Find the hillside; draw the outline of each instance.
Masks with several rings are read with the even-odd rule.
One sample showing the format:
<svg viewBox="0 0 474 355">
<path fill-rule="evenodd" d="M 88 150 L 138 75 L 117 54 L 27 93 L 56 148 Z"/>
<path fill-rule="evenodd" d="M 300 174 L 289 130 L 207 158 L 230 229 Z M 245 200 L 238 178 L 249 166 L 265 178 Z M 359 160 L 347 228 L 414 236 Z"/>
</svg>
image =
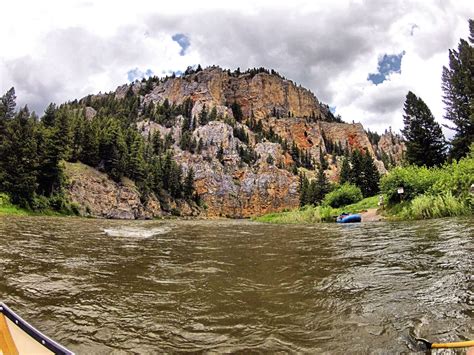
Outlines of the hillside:
<svg viewBox="0 0 474 355">
<path fill-rule="evenodd" d="M 382 135 L 365 130 L 360 123 L 347 124 L 332 114 L 327 105 L 320 102 L 312 92 L 283 77 L 275 71 L 262 68 L 233 72 L 214 66 L 203 69 L 199 66 L 195 69 L 189 67 L 182 76 L 152 77 L 121 86 L 112 92 L 95 94 L 59 105 L 50 104 L 40 118 L 26 106 L 17 110 L 15 91 L 12 87 L 1 99 L 0 135 L 1 141 L 0 190 L 8 194 L 13 204 L 35 211 L 48 210 L 109 218 L 151 218 L 164 215 L 248 217 L 296 207 L 301 203 L 317 204 L 329 190 L 328 182 L 338 182 L 341 176 L 361 187 L 364 195 L 376 194 L 379 175 L 401 160 L 405 144 L 389 130 Z"/>
<path fill-rule="evenodd" d="M 386 170 L 382 157 L 388 162 L 396 163 L 401 157 L 403 146 L 398 137 L 388 132 L 372 142 L 361 124 L 348 124 L 333 116 L 327 105 L 320 103 L 313 93 L 274 72 L 261 68 L 241 73 L 237 71 L 231 72 L 214 66 L 201 70 L 188 69 L 182 77 L 151 78 L 118 87 L 115 92 L 89 96 L 71 105 L 82 108 L 87 121 L 99 120 L 109 116 L 117 116 L 117 106 L 130 108 L 125 119 L 131 125 L 136 127 L 146 141 L 159 140 L 168 142 L 168 150 L 186 175 L 192 167 L 196 193 L 200 198 L 201 215 L 210 216 L 247 217 L 296 207 L 299 203 L 299 172 L 303 171 L 309 176 L 314 176 L 319 162 L 324 158 L 329 163 L 326 174 L 331 181 L 337 181 L 343 155 L 355 149 L 366 150 L 375 158 L 377 169 L 383 174 Z M 74 189 L 69 189 L 72 200 L 84 205 L 84 198 L 76 196 Z M 196 214 L 196 210 L 179 208 L 181 214 Z"/>
</svg>

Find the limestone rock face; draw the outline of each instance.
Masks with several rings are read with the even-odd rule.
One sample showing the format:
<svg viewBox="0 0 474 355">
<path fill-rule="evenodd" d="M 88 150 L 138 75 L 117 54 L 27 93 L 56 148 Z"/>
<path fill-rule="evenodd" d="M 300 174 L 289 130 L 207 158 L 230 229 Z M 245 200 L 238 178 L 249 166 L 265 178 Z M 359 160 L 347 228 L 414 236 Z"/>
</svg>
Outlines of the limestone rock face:
<svg viewBox="0 0 474 355">
<path fill-rule="evenodd" d="M 390 130 L 381 135 L 381 137 L 378 143 L 376 148 L 380 154 L 384 153 L 396 164 L 401 162 L 403 158 L 403 155 L 406 150 L 406 146 L 399 135 L 393 134 Z"/>
<path fill-rule="evenodd" d="M 97 113 L 95 109 L 91 107 L 87 106 L 85 109 L 85 118 L 90 121 L 95 117 Z"/>
<path fill-rule="evenodd" d="M 357 149 L 364 151 L 366 148 L 372 156 L 375 157 L 375 153 L 367 135 L 361 123 L 351 124 L 331 122 L 320 122 L 319 124 L 326 137 L 334 142 L 341 142 L 343 147 L 349 147 L 350 151 Z"/>
<path fill-rule="evenodd" d="M 140 200 L 140 196 L 133 182 L 129 180 L 120 185 L 113 181 L 105 174 L 83 164 L 79 163 L 66 163 L 66 173 L 69 183 L 67 192 L 71 201 L 78 204 L 82 215 L 104 218 L 127 219 L 146 219 L 161 216 L 162 213 L 159 202 L 153 197 L 145 207 Z"/>
<path fill-rule="evenodd" d="M 69 193 L 72 200 L 80 204 L 82 213 L 105 218 L 150 218 L 168 214 L 238 217 L 247 217 L 294 208 L 299 205 L 299 181 L 298 172 L 304 172 L 309 179 L 317 175 L 316 167 L 322 153 L 330 165 L 324 174 L 333 182 L 338 182 L 343 158 L 341 151 L 367 150 L 374 159 L 380 174 L 386 173 L 385 155 L 397 163 L 401 160 L 405 147 L 400 138 L 390 132 L 382 135 L 378 143 L 372 145 L 361 123 L 348 124 L 335 122 L 326 105 L 320 103 L 312 92 L 272 72 L 259 71 L 236 74 L 217 67 L 211 67 L 184 76 L 138 82 L 121 86 L 112 94 L 117 101 L 137 94 L 139 105 L 135 126 L 145 139 L 158 132 L 163 137 L 170 135 L 174 142 L 171 148 L 174 158 L 181 167 L 185 176 L 193 168 L 195 188 L 202 202 L 201 207 L 184 201 L 174 200 L 168 196 L 160 196 L 160 202 L 154 197 L 144 203 L 140 201 L 139 192 L 132 182 L 118 184 L 108 179 L 106 175 L 91 168 L 70 164 L 67 171 L 70 181 Z M 189 99 L 193 102 L 190 119 L 192 123 L 184 127 L 185 118 L 180 116 L 164 121 L 157 115 L 142 113 L 155 104 L 167 101 L 171 105 L 178 105 Z M 199 115 L 205 107 L 208 113 L 215 107 L 218 115 L 205 125 L 200 125 Z M 243 117 L 234 117 L 231 107 L 235 102 L 240 106 Z M 97 112 L 92 108 L 86 107 L 86 119 L 94 119 Z M 184 141 L 180 144 L 183 132 L 189 132 Z M 334 151 L 334 145 L 338 148 L 338 156 Z M 293 159 L 299 160 L 298 169 Z"/>
<path fill-rule="evenodd" d="M 260 118 L 271 116 L 274 110 L 281 116 L 287 116 L 289 112 L 296 117 L 326 116 L 328 107 L 320 104 L 315 95 L 306 89 L 278 76 L 265 73 L 259 73 L 255 75 L 245 74 L 234 76 L 218 67 L 211 67 L 197 73 L 177 78 L 172 78 L 158 84 L 144 99 L 144 103 L 155 102 L 163 102 L 166 98 L 172 103 L 181 104 L 186 98 L 191 98 L 195 104 L 192 112 L 195 116 L 201 111 L 204 104 L 209 108 L 216 107 L 218 114 L 231 116 L 232 112 L 229 108 L 233 102 L 237 102 L 242 108 L 244 116 L 249 116 L 253 113 L 255 117 Z M 125 96 L 126 90 L 121 86 L 116 93 L 121 97 Z"/>
</svg>

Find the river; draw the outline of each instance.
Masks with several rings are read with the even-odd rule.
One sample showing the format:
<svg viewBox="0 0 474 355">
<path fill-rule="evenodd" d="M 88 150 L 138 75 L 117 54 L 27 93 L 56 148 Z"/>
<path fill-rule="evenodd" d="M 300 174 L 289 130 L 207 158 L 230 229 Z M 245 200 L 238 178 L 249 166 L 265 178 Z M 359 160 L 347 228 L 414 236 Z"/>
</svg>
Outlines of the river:
<svg viewBox="0 0 474 355">
<path fill-rule="evenodd" d="M 104 353 L 145 353 L 191 351 L 238 352 L 260 351 L 267 352 L 389 353 L 410 351 L 409 335 L 415 335 L 438 341 L 466 340 L 474 337 L 474 218 L 446 219 L 415 222 L 386 222 L 351 225 L 272 225 L 230 220 L 204 221 L 121 221 L 44 217 L 0 217 L 0 299 L 46 334 L 79 354 Z"/>
</svg>

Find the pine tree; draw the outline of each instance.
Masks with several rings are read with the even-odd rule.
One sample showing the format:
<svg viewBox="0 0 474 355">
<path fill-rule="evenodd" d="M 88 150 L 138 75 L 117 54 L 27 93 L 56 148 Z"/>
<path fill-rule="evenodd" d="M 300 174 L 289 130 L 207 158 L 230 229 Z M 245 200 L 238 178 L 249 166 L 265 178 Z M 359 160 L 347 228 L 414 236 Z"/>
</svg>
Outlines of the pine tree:
<svg viewBox="0 0 474 355">
<path fill-rule="evenodd" d="M 45 127 L 53 127 L 55 123 L 57 109 L 55 104 L 54 103 L 50 103 L 46 109 L 43 116 L 42 115 L 41 121 Z"/>
<path fill-rule="evenodd" d="M 319 150 L 320 154 L 320 165 L 322 169 L 323 170 L 327 170 L 329 166 L 329 165 L 326 159 L 324 154 L 323 153 L 321 146 Z"/>
<path fill-rule="evenodd" d="M 373 157 L 369 153 L 366 148 L 365 153 L 362 157 L 363 183 L 360 187 L 364 197 L 368 197 L 373 196 L 378 193 L 379 189 L 379 184 L 380 176 L 378 170 L 376 166 Z"/>
<path fill-rule="evenodd" d="M 267 164 L 272 165 L 274 165 L 274 159 L 272 155 L 270 154 L 269 153 L 266 160 Z"/>
<path fill-rule="evenodd" d="M 86 122 L 84 129 L 84 133 L 82 149 L 79 156 L 79 160 L 88 165 L 95 167 L 99 164 L 99 135 L 97 125 L 95 122 Z"/>
<path fill-rule="evenodd" d="M 305 175 L 301 173 L 299 176 L 300 184 L 299 197 L 300 195 L 300 206 L 304 206 L 309 204 L 310 203 L 308 194 L 309 192 L 309 182 Z"/>
<path fill-rule="evenodd" d="M 1 143 L 1 149 L 2 155 L 0 158 L 1 168 L 3 172 L 2 180 L 0 182 L 0 190 L 4 191 L 10 194 L 13 203 L 29 209 L 34 199 L 37 186 L 38 162 L 36 122 L 30 115 L 28 108 L 26 106 L 18 112 L 14 118 L 9 120 L 5 128 L 4 136 Z"/>
<path fill-rule="evenodd" d="M 202 109 L 200 113 L 199 114 L 199 124 L 202 125 L 206 125 L 209 121 L 208 116 L 208 112 L 206 108 L 206 105 L 204 104 Z"/>
<path fill-rule="evenodd" d="M 4 96 L 1 97 L 0 102 L 0 120 L 9 120 L 13 118 L 15 114 L 16 100 L 15 90 L 13 86 L 6 92 Z"/>
<path fill-rule="evenodd" d="M 186 176 L 184 180 L 183 187 L 183 192 L 184 198 L 189 200 L 193 198 L 194 190 L 195 190 L 194 185 L 194 171 L 192 167 L 190 167 Z"/>
<path fill-rule="evenodd" d="M 328 180 L 325 173 L 323 169 L 319 169 L 317 178 L 316 182 L 317 186 L 314 197 L 313 202 L 316 204 L 321 202 L 329 191 L 330 189 Z"/>
<path fill-rule="evenodd" d="M 429 167 L 442 164 L 445 159 L 445 153 L 446 147 L 444 137 L 440 125 L 435 121 L 433 116 L 428 107 L 421 98 L 409 91 L 404 105 L 404 128 L 402 132 L 406 140 L 407 151 L 406 152 L 406 159 L 410 164 L 421 165 L 425 165 Z"/>
<path fill-rule="evenodd" d="M 345 157 L 344 156 L 342 163 L 340 174 L 340 184 L 343 184 L 351 181 L 351 168 L 348 159 Z"/>
<path fill-rule="evenodd" d="M 209 115 L 208 121 L 215 121 L 217 118 L 217 110 L 215 106 L 214 106 L 211 111 Z"/>
<path fill-rule="evenodd" d="M 231 108 L 234 117 L 237 122 L 241 122 L 243 118 L 243 115 L 241 107 L 238 103 L 234 101 L 231 106 Z"/>
<path fill-rule="evenodd" d="M 350 182 L 355 185 L 361 187 L 364 183 L 364 179 L 363 160 L 362 153 L 357 149 L 355 149 L 352 153 L 350 160 L 351 162 L 351 167 Z"/>
<path fill-rule="evenodd" d="M 449 68 L 443 67 L 442 82 L 442 88 L 444 92 L 443 101 L 446 106 L 445 118 L 452 122 L 453 126 L 448 128 L 455 130 L 455 135 L 451 143 L 452 147 L 450 154 L 451 157 L 458 159 L 466 155 L 469 151 L 469 146 L 474 140 L 474 22 L 471 18 L 469 21 L 469 27 L 470 31 L 469 42 L 461 38 L 457 50 L 449 50 Z"/>
</svg>

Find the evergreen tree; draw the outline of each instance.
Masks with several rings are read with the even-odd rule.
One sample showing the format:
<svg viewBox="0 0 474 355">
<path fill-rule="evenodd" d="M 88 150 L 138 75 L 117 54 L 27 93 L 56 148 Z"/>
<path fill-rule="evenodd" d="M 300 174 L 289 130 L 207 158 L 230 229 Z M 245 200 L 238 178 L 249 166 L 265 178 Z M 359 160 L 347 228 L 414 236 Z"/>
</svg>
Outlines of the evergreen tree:
<svg viewBox="0 0 474 355">
<path fill-rule="evenodd" d="M 309 192 L 309 185 L 310 185 L 308 180 L 304 174 L 300 174 L 299 178 L 300 180 L 300 195 L 299 193 L 300 199 L 300 206 L 304 206 L 310 204 Z"/>
<path fill-rule="evenodd" d="M 404 105 L 404 126 L 402 133 L 406 140 L 406 159 L 410 164 L 421 165 L 425 165 L 429 167 L 442 164 L 445 159 L 445 153 L 446 147 L 444 137 L 440 125 L 435 121 L 433 116 L 428 107 L 421 98 L 409 91 Z"/>
<path fill-rule="evenodd" d="M 363 183 L 360 187 L 364 197 L 368 197 L 373 196 L 378 193 L 379 189 L 379 184 L 380 176 L 378 170 L 376 166 L 373 157 L 369 153 L 366 148 L 365 153 L 362 157 Z"/>
<path fill-rule="evenodd" d="M 28 108 L 26 106 L 18 112 L 14 118 L 8 121 L 1 144 L 1 149 L 2 155 L 0 159 L 1 167 L 3 174 L 0 183 L 0 190 L 9 193 L 13 203 L 29 209 L 34 199 L 37 186 L 38 162 L 36 122 L 30 115 Z"/>
<path fill-rule="evenodd" d="M 324 154 L 323 153 L 321 146 L 319 150 L 320 154 L 320 165 L 322 170 L 327 170 L 329 167 L 329 165 L 326 159 Z"/>
<path fill-rule="evenodd" d="M 127 165 L 125 173 L 128 177 L 137 182 L 141 182 L 145 179 L 146 165 L 144 158 L 145 147 L 143 139 L 137 131 L 133 129 L 129 129 L 128 134 L 128 142 L 129 152 L 127 161 Z"/>
<path fill-rule="evenodd" d="M 328 180 L 322 168 L 321 167 L 318 171 L 318 175 L 316 181 L 313 181 L 315 184 L 313 191 L 312 203 L 315 205 L 320 203 L 324 198 L 327 193 L 329 192 L 330 188 Z"/>
<path fill-rule="evenodd" d="M 234 117 L 237 122 L 241 122 L 243 118 L 243 115 L 241 107 L 238 103 L 234 101 L 232 105 L 231 104 L 231 109 Z"/>
<path fill-rule="evenodd" d="M 222 143 L 219 146 L 218 150 L 217 151 L 216 158 L 222 163 L 223 163 L 224 153 L 224 151 Z"/>
<path fill-rule="evenodd" d="M 82 162 L 91 166 L 96 167 L 99 163 L 99 134 L 97 125 L 93 122 L 86 122 L 84 129 L 83 143 L 79 158 Z"/>
<path fill-rule="evenodd" d="M 266 160 L 267 164 L 272 165 L 274 165 L 274 159 L 272 155 L 270 154 L 269 153 Z"/>
<path fill-rule="evenodd" d="M 448 127 L 455 131 L 455 135 L 451 143 L 452 147 L 450 154 L 451 157 L 458 159 L 466 155 L 469 151 L 469 146 L 474 140 L 474 22 L 471 18 L 469 21 L 470 37 L 468 42 L 461 38 L 457 50 L 449 50 L 449 68 L 443 67 L 442 80 L 442 88 L 444 92 L 443 102 L 446 106 L 445 118 L 453 123 L 453 127 Z"/>
<path fill-rule="evenodd" d="M 56 192 L 59 192 L 62 186 L 64 178 L 61 164 L 61 160 L 68 160 L 70 156 L 72 139 L 68 114 L 64 109 L 59 112 L 52 112 L 52 109 L 49 114 L 53 113 L 55 119 L 50 121 L 46 120 L 49 124 L 53 124 L 53 126 L 43 126 L 43 138 L 39 148 L 40 152 L 39 157 L 40 164 L 38 180 L 39 188 L 39 192 L 45 196 L 49 196 Z"/>
<path fill-rule="evenodd" d="M 13 86 L 6 92 L 4 96 L 1 97 L 0 102 L 0 121 L 5 120 L 9 120 L 13 118 L 15 114 L 16 100 L 15 90 Z"/>
<path fill-rule="evenodd" d="M 114 119 L 109 119 L 107 125 L 103 131 L 101 136 L 100 147 L 100 155 L 103 162 L 104 168 L 111 178 L 119 182 L 125 174 L 127 161 L 127 148 L 123 133 L 123 132 L 118 121 Z"/>
<path fill-rule="evenodd" d="M 208 121 L 215 121 L 217 118 L 217 110 L 215 106 L 214 106 L 211 111 L 209 115 Z"/>
<path fill-rule="evenodd" d="M 364 179 L 363 172 L 364 174 L 363 165 L 363 160 L 362 153 L 357 149 L 355 149 L 352 153 L 350 160 L 351 160 L 351 172 L 350 181 L 351 183 L 357 185 L 355 186 L 361 187 L 364 183 Z"/>
<path fill-rule="evenodd" d="M 54 103 L 50 103 L 46 109 L 43 116 L 42 115 L 41 121 L 45 127 L 52 127 L 55 125 L 56 115 L 57 109 L 55 104 Z"/>
<path fill-rule="evenodd" d="M 204 104 L 202 109 L 200 113 L 199 114 L 199 124 L 202 125 L 206 125 L 209 121 L 208 116 L 208 112 L 206 108 L 206 105 Z"/>
<path fill-rule="evenodd" d="M 347 183 L 351 181 L 351 168 L 348 160 L 347 157 L 344 157 L 342 163 L 340 174 L 340 183 L 341 185 L 345 183 Z"/>
<path fill-rule="evenodd" d="M 194 171 L 192 167 L 190 167 L 186 176 L 184 180 L 183 187 L 183 192 L 184 198 L 189 200 L 192 199 L 194 192 Z"/>
</svg>

